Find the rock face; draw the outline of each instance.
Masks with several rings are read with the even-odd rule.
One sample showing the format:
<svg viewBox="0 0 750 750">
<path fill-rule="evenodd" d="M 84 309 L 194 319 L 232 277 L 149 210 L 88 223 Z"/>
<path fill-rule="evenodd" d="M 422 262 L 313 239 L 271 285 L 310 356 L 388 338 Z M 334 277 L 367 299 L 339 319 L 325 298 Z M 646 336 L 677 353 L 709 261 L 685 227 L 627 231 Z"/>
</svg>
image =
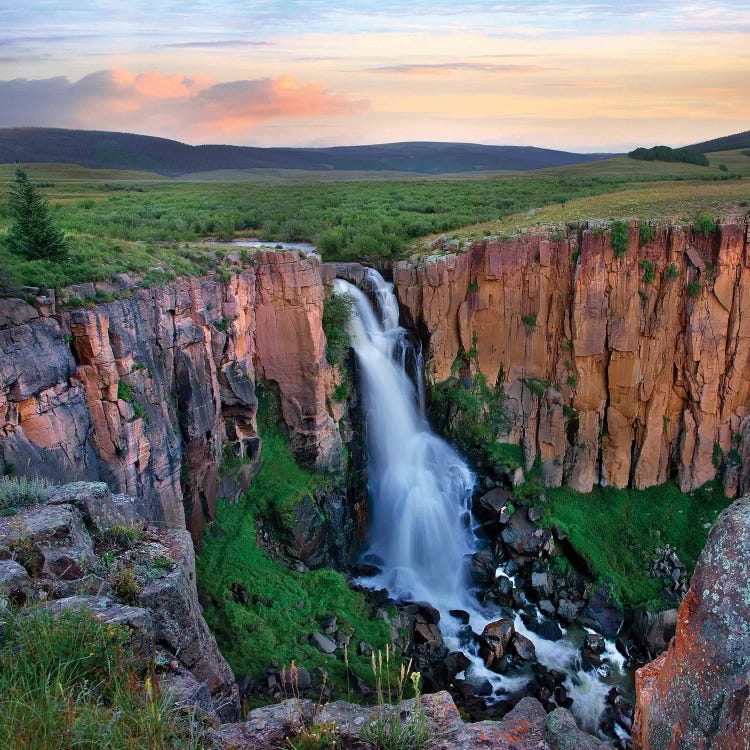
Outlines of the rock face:
<svg viewBox="0 0 750 750">
<path fill-rule="evenodd" d="M 633 733 L 633 743 L 635 750 L 686 750 L 696 748 L 727 750 L 750 747 L 750 575 L 750 497 L 743 497 L 722 513 L 713 529 L 695 570 L 689 591 L 679 609 L 676 634 L 667 651 L 650 664 L 636 672 L 637 705 Z"/>
<path fill-rule="evenodd" d="M 486 748 L 497 750 L 558 750 L 577 748 L 588 750 L 605 750 L 606 745 L 578 729 L 571 715 L 564 709 L 557 709 L 548 716 L 540 703 L 532 698 L 525 698 L 500 721 L 485 721 L 465 725 L 456 706 L 447 691 L 421 697 L 421 707 L 434 730 L 434 738 L 429 746 L 435 750 L 478 750 Z M 317 713 L 311 700 L 289 700 L 249 712 L 246 722 L 225 725 L 209 733 L 209 746 L 215 750 L 272 750 L 288 746 L 287 738 L 294 738 L 295 728 L 313 722 L 336 724 L 346 747 L 364 750 L 376 747 L 358 739 L 362 726 L 372 718 L 375 709 L 341 702 L 325 704 Z M 416 709 L 415 699 L 404 701 L 401 716 L 410 717 Z"/>
<path fill-rule="evenodd" d="M 165 286 L 133 290 L 117 301 L 44 317 L 20 300 L 0 300 L 0 473 L 4 464 L 19 473 L 37 474 L 61 481 L 104 479 L 113 490 L 143 498 L 145 519 L 174 529 L 188 527 L 197 541 L 205 521 L 213 518 L 218 486 L 227 491 L 227 482 L 216 482 L 223 449 L 240 458 L 254 459 L 260 449 L 256 428 L 256 377 L 276 384 L 295 457 L 305 466 L 317 469 L 335 468 L 342 462 L 338 427 L 328 410 L 327 398 L 334 385 L 334 374 L 326 361 L 322 317 L 325 288 L 318 258 L 301 258 L 294 252 L 257 252 L 246 265 L 236 264 L 225 277 L 183 278 Z M 236 478 L 241 489 L 253 479 L 249 476 Z"/>
<path fill-rule="evenodd" d="M 210 705 L 210 711 L 225 721 L 235 720 L 238 714 L 238 691 L 235 679 L 203 617 L 196 589 L 193 545 L 188 530 L 147 528 L 139 518 L 139 503 L 125 495 L 112 495 L 104 483 L 75 483 L 54 490 L 46 503 L 19 510 L 15 515 L 0 518 L 0 610 L 10 602 L 18 606 L 42 606 L 54 613 L 70 608 L 84 608 L 107 623 L 127 625 L 134 634 L 134 642 L 145 652 L 159 651 L 163 662 L 175 662 L 175 672 L 169 680 L 188 683 L 192 692 Z"/>
<path fill-rule="evenodd" d="M 568 484 L 581 491 L 590 491 L 595 483 L 643 488 L 659 484 L 676 473 L 682 490 L 689 491 L 716 477 L 718 465 L 728 495 L 750 491 L 750 382 L 745 376 L 750 350 L 750 261 L 747 225 L 723 224 L 709 237 L 678 227 L 656 228 L 654 239 L 640 247 L 638 226 L 632 224 L 628 250 L 618 258 L 610 244 L 608 231 L 586 230 L 555 234 L 529 233 L 507 241 L 490 238 L 472 244 L 462 253 L 394 263 L 395 288 L 408 321 L 428 340 L 429 372 L 435 383 L 446 379 L 460 350 L 476 352 L 475 362 L 489 384 L 502 384 L 512 425 L 507 440 L 522 445 L 527 469 L 538 456 L 547 485 Z"/>
</svg>

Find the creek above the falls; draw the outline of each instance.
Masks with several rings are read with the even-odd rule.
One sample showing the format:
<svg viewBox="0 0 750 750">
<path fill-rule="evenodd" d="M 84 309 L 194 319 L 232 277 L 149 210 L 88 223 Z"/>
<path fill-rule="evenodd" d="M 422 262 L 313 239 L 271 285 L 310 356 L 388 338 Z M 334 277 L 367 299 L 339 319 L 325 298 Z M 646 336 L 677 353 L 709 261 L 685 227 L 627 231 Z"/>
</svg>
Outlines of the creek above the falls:
<svg viewBox="0 0 750 750">
<path fill-rule="evenodd" d="M 368 587 L 385 588 L 395 601 L 427 602 L 440 612 L 439 627 L 447 649 L 463 651 L 470 663 L 462 675 L 470 685 L 491 685 L 490 703 L 522 694 L 533 675 L 533 658 L 500 674 L 486 667 L 476 638 L 488 625 L 504 618 L 512 622 L 515 632 L 533 644 L 536 662 L 565 674 L 565 689 L 573 713 L 584 730 L 597 734 L 611 686 L 630 684 L 624 669 L 624 659 L 608 640 L 598 668 L 583 669 L 580 650 L 586 631 L 579 627 L 563 628 L 559 641 L 547 640 L 528 628 L 519 611 L 478 600 L 468 574 L 468 560 L 482 546 L 470 512 L 476 478 L 462 456 L 432 430 L 425 415 L 422 353 L 418 342 L 399 324 L 399 306 L 391 285 L 374 269 L 366 269 L 364 283 L 370 295 L 340 278 L 335 281 L 335 293 L 352 295 L 357 305 L 349 327 L 363 402 L 366 435 L 368 486 L 370 501 L 370 534 L 363 560 L 379 569 L 377 574 L 360 581 Z M 544 616 L 531 601 L 526 609 L 541 620 Z M 501 565 L 495 575 L 513 580 Z"/>
</svg>

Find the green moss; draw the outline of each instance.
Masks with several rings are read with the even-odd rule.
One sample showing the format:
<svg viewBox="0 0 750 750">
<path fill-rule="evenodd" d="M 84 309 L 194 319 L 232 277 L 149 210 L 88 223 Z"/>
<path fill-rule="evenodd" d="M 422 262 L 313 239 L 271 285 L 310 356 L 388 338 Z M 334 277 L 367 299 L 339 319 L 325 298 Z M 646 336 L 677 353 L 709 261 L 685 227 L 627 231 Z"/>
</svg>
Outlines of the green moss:
<svg viewBox="0 0 750 750">
<path fill-rule="evenodd" d="M 588 561 L 596 575 L 613 583 L 616 597 L 627 607 L 647 606 L 657 610 L 674 604 L 660 599 L 660 582 L 649 577 L 649 563 L 655 549 L 668 543 L 676 548 L 678 555 L 691 569 L 705 544 L 709 529 L 722 509 L 729 504 L 717 484 L 711 483 L 689 494 L 683 493 L 672 483 L 640 491 L 597 487 L 589 494 L 579 493 L 569 488 L 548 488 L 544 489 L 543 522 L 546 526 L 559 526 L 567 535 L 572 545 Z"/>
<path fill-rule="evenodd" d="M 342 575 L 327 568 L 301 574 L 266 556 L 256 544 L 256 518 L 273 513 L 288 519 L 298 501 L 322 486 L 328 479 L 305 471 L 294 461 L 272 398 L 260 388 L 259 427 L 263 441 L 261 470 L 246 496 L 236 503 L 221 501 L 217 504 L 217 524 L 226 535 L 219 538 L 207 534 L 197 562 L 198 586 L 212 603 L 205 610 L 206 619 L 217 638 L 221 650 L 236 673 L 259 676 L 263 666 L 274 659 L 287 665 L 293 660 L 310 668 L 320 665 L 329 673 L 330 680 L 339 691 L 346 689 L 346 672 L 341 653 L 325 656 L 313 646 L 300 641 L 301 636 L 318 631 L 323 616 L 336 615 L 341 630 L 353 632 L 353 643 L 361 640 L 383 650 L 391 639 L 390 627 L 382 620 L 368 620 L 363 595 L 350 589 Z M 357 655 L 353 647 L 349 654 L 350 665 L 366 680 L 369 675 L 369 659 Z M 251 595 L 245 606 L 229 598 L 232 583 L 242 583 Z"/>
</svg>

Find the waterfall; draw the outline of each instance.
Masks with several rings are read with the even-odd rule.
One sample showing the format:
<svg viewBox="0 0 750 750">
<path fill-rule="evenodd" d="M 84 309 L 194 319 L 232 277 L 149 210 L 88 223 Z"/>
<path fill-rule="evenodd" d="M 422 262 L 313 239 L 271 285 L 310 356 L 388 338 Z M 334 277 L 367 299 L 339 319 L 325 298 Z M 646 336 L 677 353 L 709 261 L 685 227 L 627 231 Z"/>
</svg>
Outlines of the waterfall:
<svg viewBox="0 0 750 750">
<path fill-rule="evenodd" d="M 489 680 L 498 695 L 515 692 L 525 686 L 531 675 L 499 675 L 485 668 L 475 645 L 449 610 L 462 609 L 469 613 L 471 629 L 478 634 L 491 621 L 508 614 L 479 603 L 471 593 L 465 570 L 466 559 L 478 548 L 472 528 L 470 506 L 475 478 L 462 457 L 445 441 L 433 433 L 424 415 L 422 352 L 409 341 L 406 330 L 399 325 L 399 308 L 392 286 L 377 272 L 368 268 L 365 279 L 377 303 L 378 316 L 365 293 L 345 280 L 335 280 L 335 293 L 349 293 L 356 301 L 356 311 L 349 325 L 352 346 L 357 357 L 367 439 L 368 471 L 371 514 L 370 545 L 364 559 L 374 563 L 381 572 L 365 582 L 369 585 L 386 588 L 395 600 L 427 601 L 441 612 L 440 627 L 447 647 L 464 651 L 473 663 L 466 674 L 468 680 Z M 571 628 L 561 641 L 547 641 L 528 629 L 517 612 L 513 614 L 516 630 L 534 643 L 539 662 L 567 673 L 566 687 L 574 702 L 572 710 L 585 730 L 596 732 L 610 685 L 600 677 L 616 681 L 624 661 L 609 643 L 607 663 L 601 673 L 581 669 L 577 639 L 582 640 L 582 630 Z M 409 361 L 415 371 L 417 388 L 406 372 Z"/>
<path fill-rule="evenodd" d="M 465 557 L 474 550 L 469 520 L 474 478 L 468 467 L 455 450 L 431 431 L 422 411 L 420 395 L 403 367 L 410 355 L 419 366 L 421 355 L 410 351 L 405 331 L 398 323 L 398 305 L 390 285 L 371 269 L 368 278 L 378 299 L 382 322 L 376 316 L 365 293 L 344 281 L 336 280 L 336 290 L 351 294 L 356 300 L 358 310 L 350 325 L 351 339 L 359 364 L 367 433 L 369 489 L 371 501 L 371 545 L 369 554 L 383 570 L 374 582 L 387 588 L 395 598 L 429 601 L 440 610 L 454 607 L 465 597 L 462 573 Z"/>
</svg>

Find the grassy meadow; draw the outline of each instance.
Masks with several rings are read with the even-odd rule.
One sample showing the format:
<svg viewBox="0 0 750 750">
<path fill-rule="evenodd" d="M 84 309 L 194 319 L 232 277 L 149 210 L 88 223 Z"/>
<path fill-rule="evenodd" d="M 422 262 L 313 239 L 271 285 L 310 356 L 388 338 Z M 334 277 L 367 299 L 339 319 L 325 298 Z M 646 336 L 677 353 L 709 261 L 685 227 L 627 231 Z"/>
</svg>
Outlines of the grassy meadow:
<svg viewBox="0 0 750 750">
<path fill-rule="evenodd" d="M 314 241 L 326 260 L 394 258 L 410 254 L 421 245 L 422 238 L 443 235 L 471 238 L 488 234 L 512 232 L 522 227 L 592 218 L 634 217 L 645 220 L 689 220 L 699 212 L 720 216 L 742 216 L 748 211 L 750 158 L 740 151 L 710 154 L 711 167 L 675 163 L 643 162 L 622 157 L 571 167 L 461 179 L 410 177 L 395 180 L 387 173 L 363 180 L 364 173 L 336 174 L 336 181 L 321 181 L 322 173 L 276 170 L 227 170 L 171 180 L 149 172 L 88 169 L 73 165 L 30 165 L 28 173 L 50 199 L 54 221 L 69 235 L 71 251 L 67 261 L 23 261 L 9 253 L 2 240 L 11 220 L 5 202 L 0 203 L 0 266 L 16 285 L 57 287 L 88 280 L 103 280 L 118 272 L 142 274 L 155 270 L 163 280 L 175 275 L 204 273 L 220 264 L 222 248 L 206 241 L 245 235 L 276 241 Z M 1 165 L 0 182 L 10 181 L 14 165 Z"/>
</svg>

